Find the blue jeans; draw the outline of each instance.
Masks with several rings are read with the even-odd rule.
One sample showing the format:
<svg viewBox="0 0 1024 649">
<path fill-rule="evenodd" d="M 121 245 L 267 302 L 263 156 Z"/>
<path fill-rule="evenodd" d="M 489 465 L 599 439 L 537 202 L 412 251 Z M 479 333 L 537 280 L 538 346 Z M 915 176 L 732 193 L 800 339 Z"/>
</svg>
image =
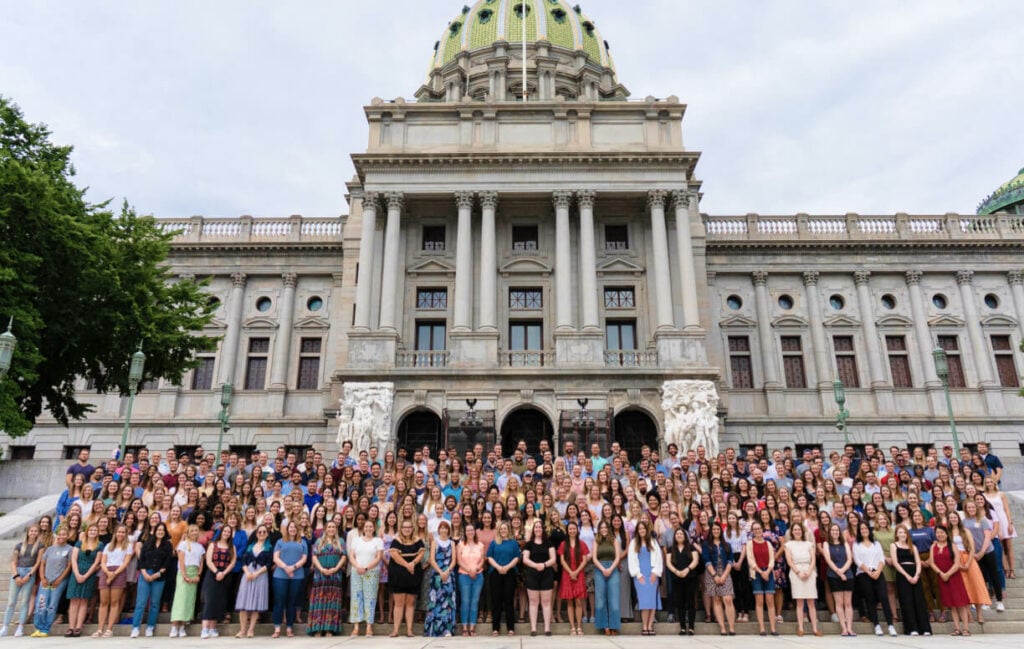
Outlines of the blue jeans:
<svg viewBox="0 0 1024 649">
<path fill-rule="evenodd" d="M 137 585 L 137 594 L 132 621 L 133 627 L 141 627 L 144 613 L 148 610 L 145 604 L 149 603 L 147 626 L 156 626 L 162 597 L 165 585 L 164 579 L 149 582 L 145 580 L 140 572 Z"/>
<path fill-rule="evenodd" d="M 14 575 L 10 577 L 8 604 L 4 617 L 3 626 L 9 626 L 16 610 L 18 611 L 18 624 L 23 624 L 27 621 L 27 617 L 31 594 L 35 583 L 35 575 L 31 576 L 25 584 L 20 586 L 16 584 Z M 31 568 L 22 568 L 18 567 L 16 575 L 19 577 L 23 577 L 31 572 Z"/>
<path fill-rule="evenodd" d="M 62 600 L 69 579 L 74 577 L 70 574 L 61 583 L 55 586 L 47 588 L 40 587 L 33 623 L 37 631 L 49 633 L 55 619 L 58 606 Z"/>
<path fill-rule="evenodd" d="M 458 583 L 461 600 L 460 615 L 462 625 L 476 625 L 478 614 L 478 606 L 484 582 L 484 576 L 482 573 L 473 578 L 460 573 L 458 576 Z"/>
<path fill-rule="evenodd" d="M 275 627 L 280 627 L 283 620 L 287 627 L 293 627 L 295 620 L 296 612 L 302 592 L 304 582 L 303 578 L 278 578 L 274 577 L 272 582 L 274 600 L 273 604 L 272 621 Z"/>
<path fill-rule="evenodd" d="M 620 586 L 620 573 L 618 569 L 613 570 L 611 576 L 607 577 L 599 570 L 594 569 L 595 617 L 594 624 L 597 629 L 619 630 L 621 626 L 620 601 L 621 597 Z M 601 561 L 601 566 L 607 569 L 612 565 L 612 561 Z"/>
</svg>

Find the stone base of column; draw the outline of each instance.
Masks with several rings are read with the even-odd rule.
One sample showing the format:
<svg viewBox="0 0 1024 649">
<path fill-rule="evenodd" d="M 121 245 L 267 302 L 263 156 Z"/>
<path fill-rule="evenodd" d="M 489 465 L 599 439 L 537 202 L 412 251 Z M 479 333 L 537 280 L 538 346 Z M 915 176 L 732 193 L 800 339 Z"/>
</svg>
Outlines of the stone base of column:
<svg viewBox="0 0 1024 649">
<path fill-rule="evenodd" d="M 876 410 L 879 415 L 888 415 L 895 414 L 896 410 L 895 405 L 894 395 L 892 387 L 884 386 L 872 386 L 872 390 L 876 403 Z"/>
<path fill-rule="evenodd" d="M 283 417 L 286 415 L 285 408 L 285 403 L 287 392 L 286 386 L 277 385 L 275 386 L 270 386 L 267 391 L 268 394 L 265 398 L 265 408 L 267 412 L 273 415 Z"/>
<path fill-rule="evenodd" d="M 353 331 L 348 333 L 348 367 L 352 369 L 389 369 L 394 368 L 399 337 L 396 332 L 377 331 L 373 332 L 359 332 Z"/>
<path fill-rule="evenodd" d="M 658 367 L 688 368 L 707 367 L 706 338 L 704 332 L 687 332 L 674 330 L 660 330 L 656 332 L 654 337 L 658 354 Z"/>
<path fill-rule="evenodd" d="M 605 337 L 601 331 L 591 331 L 579 332 L 573 331 L 571 332 L 556 332 L 554 336 L 556 348 L 556 363 L 558 367 L 589 368 L 601 368 L 605 366 Z"/>
<path fill-rule="evenodd" d="M 781 415 L 787 413 L 785 394 L 783 385 L 777 384 L 766 384 L 764 387 L 767 409 L 769 415 L 777 414 Z"/>
<path fill-rule="evenodd" d="M 449 347 L 451 351 L 449 366 L 455 368 L 491 368 L 496 366 L 498 357 L 498 343 L 499 335 L 497 331 L 484 331 L 478 332 L 453 330 L 449 334 Z"/>
</svg>

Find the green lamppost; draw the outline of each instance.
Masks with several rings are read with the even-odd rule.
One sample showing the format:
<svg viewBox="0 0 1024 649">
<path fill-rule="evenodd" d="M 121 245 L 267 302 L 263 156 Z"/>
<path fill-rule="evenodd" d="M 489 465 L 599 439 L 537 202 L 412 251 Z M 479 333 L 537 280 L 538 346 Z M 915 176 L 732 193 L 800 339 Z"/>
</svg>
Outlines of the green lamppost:
<svg viewBox="0 0 1024 649">
<path fill-rule="evenodd" d="M 955 453 L 955 457 L 960 457 L 960 445 L 949 390 L 949 366 L 946 352 L 941 347 L 936 347 L 932 352 L 936 373 L 940 379 L 943 387 Z"/>
<path fill-rule="evenodd" d="M 13 322 L 13 315 L 9 321 L 8 327 L 5 333 L 0 334 L 0 379 L 6 376 L 12 364 L 13 356 L 18 341 L 12 332 Z"/>
<path fill-rule="evenodd" d="M 119 459 L 123 462 L 125 455 L 126 445 L 133 405 L 138 386 L 143 377 L 146 357 L 142 350 L 141 342 L 139 348 L 131 357 L 131 363 L 129 373 L 129 399 L 121 438 Z"/>
<path fill-rule="evenodd" d="M 221 399 L 220 397 L 221 409 L 218 417 L 220 424 L 220 433 L 219 431 L 216 459 L 220 460 L 224 436 L 230 428 L 229 412 L 233 391 L 233 387 L 231 383 L 223 383 L 221 391 Z"/>
<path fill-rule="evenodd" d="M 848 434 L 846 422 L 850 414 L 845 405 L 846 400 L 844 384 L 838 378 L 833 381 L 833 388 L 834 398 L 838 407 L 835 428 L 844 435 L 844 446 L 849 444 Z"/>
</svg>

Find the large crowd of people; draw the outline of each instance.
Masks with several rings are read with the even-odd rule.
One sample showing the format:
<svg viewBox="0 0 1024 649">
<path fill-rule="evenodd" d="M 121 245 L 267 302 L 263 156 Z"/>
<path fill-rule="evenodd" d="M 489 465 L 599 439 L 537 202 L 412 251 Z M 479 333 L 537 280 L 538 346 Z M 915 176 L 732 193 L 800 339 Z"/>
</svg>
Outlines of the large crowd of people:
<svg viewBox="0 0 1024 649">
<path fill-rule="evenodd" d="M 87 449 L 70 468 L 55 514 L 32 524 L 13 552 L 9 602 L 0 635 L 22 636 L 31 617 L 36 637 L 47 637 L 57 620 L 67 625 L 66 637 L 79 637 L 87 623 L 97 625 L 92 637 L 110 637 L 118 624 L 131 623 L 131 637 L 154 635 L 161 611 L 170 615 L 169 637 L 184 637 L 200 621 L 202 638 L 217 638 L 221 630 L 251 639 L 260 621 L 272 621 L 272 637 L 293 636 L 298 623 L 312 636 L 342 634 L 373 636 L 374 624 L 411 637 L 418 623 L 427 637 L 515 634 L 525 623 L 531 635 L 551 635 L 553 623 L 568 622 L 571 635 L 583 635 L 585 623 L 603 635 L 618 635 L 624 621 L 639 621 L 642 635 L 655 635 L 658 611 L 684 635 L 694 635 L 698 614 L 722 635 L 735 635 L 737 622 L 755 621 L 759 635 L 777 635 L 784 610 L 794 610 L 798 635 L 821 634 L 819 611 L 838 624 L 843 636 L 854 636 L 854 620 L 868 621 L 875 634 L 931 635 L 933 622 L 952 621 L 952 635 L 968 635 L 990 610 L 1002 611 L 1006 579 L 1015 579 L 1012 539 L 1016 537 L 1011 509 L 1000 487 L 1003 465 L 984 442 L 972 450 L 856 447 L 832 451 L 752 448 L 709 456 L 702 447 L 682 454 L 671 444 L 664 455 L 646 446 L 633 458 L 617 444 L 578 450 L 568 441 L 558 453 L 543 441 L 533 453 L 520 441 L 509 456 L 478 444 L 460 455 L 455 449 L 354 449 L 347 441 L 333 458 L 310 448 L 300 458 L 282 448 L 245 457 L 232 452 L 181 454 L 144 450 L 93 466 Z"/>
</svg>

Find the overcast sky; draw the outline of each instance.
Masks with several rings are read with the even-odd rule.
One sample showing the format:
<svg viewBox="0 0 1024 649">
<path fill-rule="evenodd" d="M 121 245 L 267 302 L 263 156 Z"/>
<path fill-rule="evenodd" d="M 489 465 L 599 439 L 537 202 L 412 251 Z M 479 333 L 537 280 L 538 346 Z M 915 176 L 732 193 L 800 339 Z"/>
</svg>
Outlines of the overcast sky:
<svg viewBox="0 0 1024 649">
<path fill-rule="evenodd" d="M 703 210 L 715 214 L 974 212 L 979 201 L 1024 165 L 1024 38 L 1024 3 L 1019 0 L 863 0 L 859 2 L 643 0 L 579 0 L 611 45 L 620 79 L 636 97 L 677 95 L 689 105 L 683 127 L 686 148 L 704 152 L 696 173 L 704 182 Z M 299 3 L 264 0 L 88 1 L 0 0 L 0 93 L 20 104 L 29 120 L 49 124 L 57 142 L 73 144 L 80 183 L 89 186 L 91 201 L 125 197 L 141 211 L 161 216 L 330 215 L 347 213 L 344 184 L 354 174 L 349 155 L 366 149 L 366 126 L 361 108 L 372 98 L 410 97 L 423 82 L 433 44 L 465 3 L 461 0 L 305 0 Z"/>
</svg>

